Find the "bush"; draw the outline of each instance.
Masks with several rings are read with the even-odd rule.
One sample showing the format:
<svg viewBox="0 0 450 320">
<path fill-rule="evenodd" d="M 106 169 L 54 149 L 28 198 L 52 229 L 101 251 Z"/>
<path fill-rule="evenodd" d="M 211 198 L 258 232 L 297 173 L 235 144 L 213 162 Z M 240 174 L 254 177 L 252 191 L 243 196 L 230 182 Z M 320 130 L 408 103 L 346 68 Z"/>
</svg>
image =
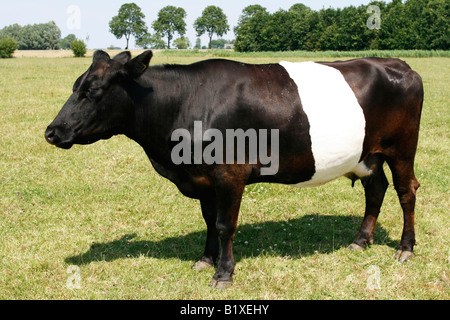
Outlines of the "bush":
<svg viewBox="0 0 450 320">
<path fill-rule="evenodd" d="M 12 58 L 12 55 L 17 48 L 18 48 L 18 44 L 16 40 L 12 38 L 8 37 L 0 39 L 0 58 Z"/>
<path fill-rule="evenodd" d="M 70 46 L 72 50 L 75 57 L 84 57 L 84 54 L 85 56 L 87 50 L 86 48 L 86 44 L 81 40 L 75 40 L 70 43 Z"/>
</svg>

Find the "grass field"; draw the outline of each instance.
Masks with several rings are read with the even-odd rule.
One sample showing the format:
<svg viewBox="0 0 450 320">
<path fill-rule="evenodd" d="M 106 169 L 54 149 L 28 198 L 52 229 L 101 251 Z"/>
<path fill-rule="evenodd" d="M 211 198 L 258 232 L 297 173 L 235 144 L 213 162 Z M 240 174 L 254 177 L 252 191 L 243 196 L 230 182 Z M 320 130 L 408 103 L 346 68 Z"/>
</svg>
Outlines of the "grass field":
<svg viewBox="0 0 450 320">
<path fill-rule="evenodd" d="M 343 178 L 314 189 L 296 189 L 288 186 L 263 184 L 248 186 L 243 199 L 235 245 L 236 272 L 233 289 L 220 291 L 208 287 L 213 271 L 194 272 L 189 268 L 202 255 L 206 230 L 198 202 L 183 197 L 170 182 L 157 175 L 139 146 L 121 136 L 89 146 L 75 146 L 69 151 L 60 150 L 44 142 L 44 131 L 69 96 L 74 80 L 90 66 L 91 58 L 50 58 L 22 57 L 0 61 L 0 299 L 441 299 L 448 300 L 450 296 L 449 203 L 449 183 L 450 59 L 445 57 L 419 58 L 404 58 L 424 79 L 425 99 L 415 173 L 422 185 L 418 193 L 416 212 L 417 244 L 414 259 L 402 264 L 393 259 L 402 233 L 402 214 L 391 182 L 376 229 L 375 243 L 362 253 L 345 249 L 356 235 L 363 217 L 364 203 L 363 188 L 358 182 L 353 190 L 350 181 Z M 327 57 L 287 57 L 256 55 L 231 58 L 250 63 L 278 62 L 283 59 L 292 61 L 327 60 Z M 206 57 L 156 53 L 152 63 L 190 63 Z"/>
</svg>

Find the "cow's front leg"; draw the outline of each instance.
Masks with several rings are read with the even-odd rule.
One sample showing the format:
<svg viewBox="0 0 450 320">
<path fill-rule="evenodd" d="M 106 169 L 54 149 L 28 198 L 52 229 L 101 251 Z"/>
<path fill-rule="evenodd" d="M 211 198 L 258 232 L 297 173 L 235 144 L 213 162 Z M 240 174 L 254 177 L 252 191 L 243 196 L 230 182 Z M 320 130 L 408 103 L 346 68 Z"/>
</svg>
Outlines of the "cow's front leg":
<svg viewBox="0 0 450 320">
<path fill-rule="evenodd" d="M 207 226 L 207 234 L 205 250 L 202 258 L 193 265 L 192 268 L 197 271 L 205 269 L 212 268 L 215 263 L 219 253 L 219 243 L 218 234 L 216 226 L 217 214 L 215 193 L 210 196 L 211 197 L 206 197 L 200 200 L 201 204 L 202 214 Z"/>
<path fill-rule="evenodd" d="M 232 285 L 232 276 L 234 273 L 234 262 L 232 242 L 237 228 L 238 216 L 240 205 L 245 184 L 235 181 L 226 179 L 226 181 L 220 181 L 216 187 L 217 211 L 217 217 L 216 226 L 221 243 L 221 251 L 219 260 L 217 265 L 217 269 L 210 286 L 220 289 L 226 288 Z"/>
</svg>

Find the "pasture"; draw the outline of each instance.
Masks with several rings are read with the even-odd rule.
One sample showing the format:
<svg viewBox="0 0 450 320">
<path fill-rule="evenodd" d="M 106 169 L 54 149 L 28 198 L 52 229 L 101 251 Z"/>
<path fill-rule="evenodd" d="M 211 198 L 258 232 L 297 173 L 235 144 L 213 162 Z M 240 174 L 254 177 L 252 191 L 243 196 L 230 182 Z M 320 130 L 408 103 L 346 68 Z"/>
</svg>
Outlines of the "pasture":
<svg viewBox="0 0 450 320">
<path fill-rule="evenodd" d="M 385 168 L 390 183 L 375 231 L 375 243 L 363 252 L 346 250 L 358 232 L 364 211 L 364 191 L 359 181 L 352 189 L 350 180 L 343 178 L 313 189 L 298 189 L 285 185 L 261 184 L 248 186 L 244 194 L 234 246 L 236 269 L 233 288 L 221 292 L 208 287 L 213 270 L 194 271 L 189 268 L 203 253 L 206 229 L 198 201 L 183 197 L 174 186 L 155 172 L 140 146 L 122 135 L 88 146 L 74 146 L 69 152 L 46 144 L 44 131 L 70 95 L 73 82 L 91 65 L 91 58 L 24 56 L 0 61 L 0 299 L 335 299 L 450 299 L 449 199 L 450 113 L 450 74 L 449 57 L 403 58 L 424 79 L 425 97 L 415 171 L 421 186 L 417 194 L 415 258 L 405 263 L 398 263 L 394 258 L 402 232 L 403 218 L 389 170 Z M 252 63 L 316 60 L 337 60 L 331 57 L 283 57 L 259 54 L 229 57 L 236 60 Z M 208 57 L 208 55 L 166 54 L 156 52 L 151 64 L 170 63 L 191 63 Z"/>
</svg>

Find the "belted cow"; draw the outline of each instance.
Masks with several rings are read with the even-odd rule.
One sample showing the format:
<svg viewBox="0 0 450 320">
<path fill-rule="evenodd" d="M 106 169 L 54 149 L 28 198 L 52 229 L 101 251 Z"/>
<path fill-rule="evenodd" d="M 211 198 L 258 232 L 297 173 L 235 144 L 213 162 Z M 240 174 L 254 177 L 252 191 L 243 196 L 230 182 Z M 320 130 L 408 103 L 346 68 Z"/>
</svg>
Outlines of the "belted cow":
<svg viewBox="0 0 450 320">
<path fill-rule="evenodd" d="M 365 190 L 366 205 L 364 218 L 360 230 L 350 248 L 360 250 L 372 242 L 376 222 L 388 184 L 383 168 L 385 161 L 389 166 L 404 215 L 404 228 L 396 258 L 403 262 L 412 256 L 415 243 L 414 218 L 416 190 L 420 186 L 414 174 L 414 164 L 423 99 L 423 86 L 420 76 L 403 61 L 396 59 L 368 58 L 334 62 L 307 62 L 252 65 L 228 60 L 207 60 L 188 65 L 161 65 L 148 67 L 153 53 L 146 51 L 133 59 L 128 51 L 111 58 L 104 51 L 96 51 L 90 68 L 75 81 L 72 94 L 45 133 L 46 141 L 66 150 L 74 144 L 90 144 L 122 133 L 142 146 L 157 172 L 174 183 L 185 196 L 200 200 L 202 213 L 207 225 L 206 248 L 200 260 L 193 265 L 194 270 L 217 266 L 211 285 L 221 288 L 231 285 L 234 266 L 232 243 L 236 231 L 241 200 L 245 185 L 263 182 L 282 183 L 302 187 L 317 186 L 342 176 L 361 180 Z M 226 140 L 231 140 L 254 141 L 239 147 Z"/>
</svg>

